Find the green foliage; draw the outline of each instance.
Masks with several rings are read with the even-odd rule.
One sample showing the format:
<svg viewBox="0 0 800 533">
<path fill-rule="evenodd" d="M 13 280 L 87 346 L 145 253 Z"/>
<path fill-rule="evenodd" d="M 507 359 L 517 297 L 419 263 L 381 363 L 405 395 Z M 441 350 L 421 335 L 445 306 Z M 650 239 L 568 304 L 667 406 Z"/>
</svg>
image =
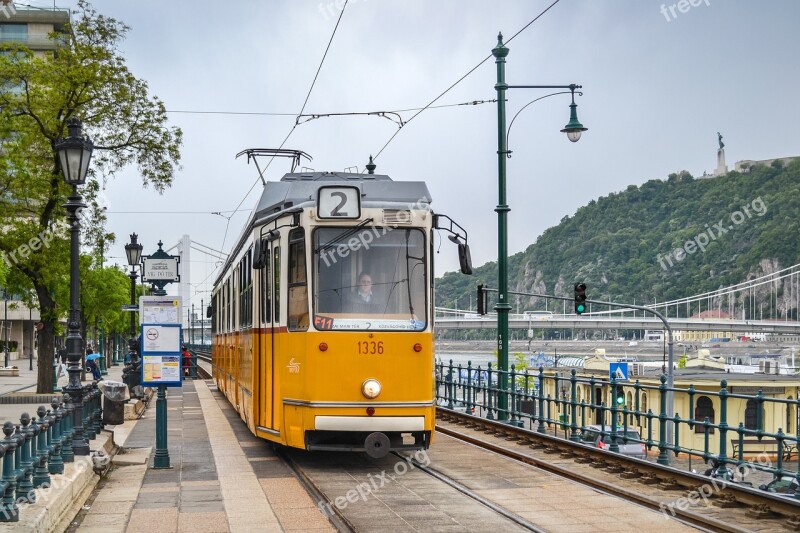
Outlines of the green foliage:
<svg viewBox="0 0 800 533">
<path fill-rule="evenodd" d="M 509 258 L 509 288 L 516 291 L 545 293 L 565 297 L 572 297 L 572 284 L 579 281 L 586 282 L 588 299 L 622 302 L 660 302 L 713 290 L 744 281 L 750 277 L 800 263 L 800 160 L 785 166 L 755 166 L 747 173 L 734 172 L 710 179 L 695 179 L 687 172 L 671 174 L 666 181 L 654 180 L 597 199 L 547 230 L 526 250 Z M 480 282 L 496 288 L 497 264 L 491 262 L 474 269 L 473 277 L 449 272 L 436 281 L 436 305 L 474 300 L 476 287 Z M 763 303 L 765 315 L 775 316 L 775 303 L 768 298 L 769 290 L 755 293 L 755 310 Z M 522 298 L 519 309 L 545 309 L 542 299 Z M 748 296 L 740 293 L 737 297 L 737 316 L 741 316 L 744 301 Z M 779 308 L 777 316 L 796 316 L 797 309 Z M 697 249 L 695 239 L 703 240 L 703 235 L 710 237 L 704 251 Z M 675 256 L 676 249 L 693 250 L 677 260 Z M 714 226 L 720 224 L 726 231 L 722 233 Z M 727 300 L 721 303 L 724 311 L 728 305 Z M 755 209 L 763 205 L 761 215 Z M 696 305 L 689 313 L 698 312 Z"/>
<path fill-rule="evenodd" d="M 128 165 L 136 165 L 144 187 L 151 186 L 160 193 L 170 186 L 179 163 L 182 134 L 179 128 L 168 126 L 165 107 L 159 99 L 149 94 L 146 82 L 137 78 L 129 71 L 118 49 L 129 28 L 115 19 L 98 14 L 86 0 L 78 0 L 78 8 L 63 34 L 50 36 L 64 43 L 55 53 L 35 54 L 19 43 L 0 42 L 0 134 L 3 156 L 0 161 L 0 248 L 5 254 L 0 258 L 8 268 L 7 283 L 10 290 L 41 310 L 45 327 L 41 334 L 38 386 L 39 393 L 52 390 L 50 370 L 56 321 L 65 317 L 68 309 L 69 227 L 63 206 L 72 191 L 64 182 L 54 151 L 55 145 L 67 135 L 67 120 L 77 117 L 84 121 L 84 131 L 94 142 L 95 148 L 86 184 L 81 191 L 88 208 L 81 215 L 82 237 L 93 253 L 89 263 L 93 265 L 115 238 L 103 230 L 105 218 L 97 200 L 108 180 Z M 107 317 L 110 323 L 118 322 L 102 302 L 117 302 L 118 276 L 100 269 L 100 281 L 110 283 L 93 296 L 89 278 L 83 280 L 84 291 L 83 308 L 88 317 Z"/>
<path fill-rule="evenodd" d="M 11 352 L 16 352 L 18 348 L 18 342 L 15 340 L 8 340 L 8 351 Z M 1 339 L 0 340 L 0 349 L 4 352 L 6 347 L 6 343 L 4 338 L 3 338 Z"/>
</svg>

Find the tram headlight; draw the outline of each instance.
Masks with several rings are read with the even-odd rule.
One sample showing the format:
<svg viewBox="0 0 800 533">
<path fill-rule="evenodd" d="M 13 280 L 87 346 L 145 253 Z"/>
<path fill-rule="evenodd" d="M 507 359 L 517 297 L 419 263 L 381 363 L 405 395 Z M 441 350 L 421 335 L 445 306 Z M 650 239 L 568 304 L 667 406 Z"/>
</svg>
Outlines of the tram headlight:
<svg viewBox="0 0 800 533">
<path fill-rule="evenodd" d="M 370 399 L 374 399 L 380 394 L 381 390 L 381 385 L 379 381 L 375 379 L 371 378 L 364 381 L 362 385 L 362 393 L 366 398 Z"/>
</svg>

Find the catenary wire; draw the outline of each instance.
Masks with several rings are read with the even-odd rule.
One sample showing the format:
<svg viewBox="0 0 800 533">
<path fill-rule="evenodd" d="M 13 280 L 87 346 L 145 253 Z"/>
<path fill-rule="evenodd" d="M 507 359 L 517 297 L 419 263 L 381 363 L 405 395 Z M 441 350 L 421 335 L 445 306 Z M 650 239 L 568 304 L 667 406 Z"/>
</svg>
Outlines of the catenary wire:
<svg viewBox="0 0 800 533">
<path fill-rule="evenodd" d="M 343 16 L 349 0 L 345 0 L 345 2 L 341 9 L 339 16 L 319 65 L 298 116 L 302 114 L 309 99 L 327 55 L 340 23 Z M 260 182 L 261 176 L 258 177 L 237 206 L 236 209 L 237 211 L 250 195 L 256 184 Z M 297 126 L 296 121 L 279 147 L 278 150 L 282 149 L 285 144 L 288 140 Z M 228 218 L 221 247 L 220 248 L 224 250 L 225 243 L 230 224 L 230 218 Z M 269 168 L 275 156 L 273 156 L 267 163 L 265 167 L 264 172 Z"/>
<path fill-rule="evenodd" d="M 417 112 L 405 122 L 406 125 L 446 94 L 491 58 L 493 54 L 489 54 L 474 67 L 432 100 L 429 104 Z M 508 44 L 557 4 L 561 0 L 556 0 L 508 39 L 504 42 Z M 376 160 L 403 128 L 399 128 L 389 139 L 377 153 L 373 160 Z"/>
</svg>

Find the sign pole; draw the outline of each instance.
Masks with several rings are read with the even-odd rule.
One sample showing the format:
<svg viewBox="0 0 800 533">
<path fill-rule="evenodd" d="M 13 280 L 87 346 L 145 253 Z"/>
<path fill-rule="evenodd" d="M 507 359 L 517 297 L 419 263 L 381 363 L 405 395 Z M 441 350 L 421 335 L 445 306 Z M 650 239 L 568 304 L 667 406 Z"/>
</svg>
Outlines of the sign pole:
<svg viewBox="0 0 800 533">
<path fill-rule="evenodd" d="M 170 458 L 168 449 L 167 424 L 167 414 L 166 385 L 158 385 L 156 408 L 156 449 L 154 457 L 154 468 L 159 469 L 170 468 Z"/>
<path fill-rule="evenodd" d="M 168 442 L 166 386 L 182 386 L 182 367 L 181 354 L 182 328 L 180 323 L 181 313 L 181 301 L 179 297 L 165 296 L 147 296 L 140 299 L 142 323 L 141 329 L 142 349 L 142 385 L 158 386 L 156 405 L 156 446 L 153 469 L 171 469 Z"/>
</svg>

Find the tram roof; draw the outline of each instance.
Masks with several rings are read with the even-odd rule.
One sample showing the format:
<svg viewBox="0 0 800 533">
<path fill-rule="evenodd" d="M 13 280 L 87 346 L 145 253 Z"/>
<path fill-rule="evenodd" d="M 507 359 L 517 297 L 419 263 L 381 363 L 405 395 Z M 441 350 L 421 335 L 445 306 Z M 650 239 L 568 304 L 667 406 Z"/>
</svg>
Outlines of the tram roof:
<svg viewBox="0 0 800 533">
<path fill-rule="evenodd" d="M 258 221 L 288 209 L 306 204 L 313 205 L 316 201 L 316 191 L 321 185 L 344 184 L 358 187 L 361 191 L 362 205 L 368 206 L 394 202 L 411 204 L 418 203 L 431 203 L 431 198 L 426 184 L 421 181 L 393 181 L 388 175 L 347 173 L 341 172 L 305 172 L 285 174 L 279 182 L 267 182 L 254 214 L 254 220 Z"/>
</svg>

